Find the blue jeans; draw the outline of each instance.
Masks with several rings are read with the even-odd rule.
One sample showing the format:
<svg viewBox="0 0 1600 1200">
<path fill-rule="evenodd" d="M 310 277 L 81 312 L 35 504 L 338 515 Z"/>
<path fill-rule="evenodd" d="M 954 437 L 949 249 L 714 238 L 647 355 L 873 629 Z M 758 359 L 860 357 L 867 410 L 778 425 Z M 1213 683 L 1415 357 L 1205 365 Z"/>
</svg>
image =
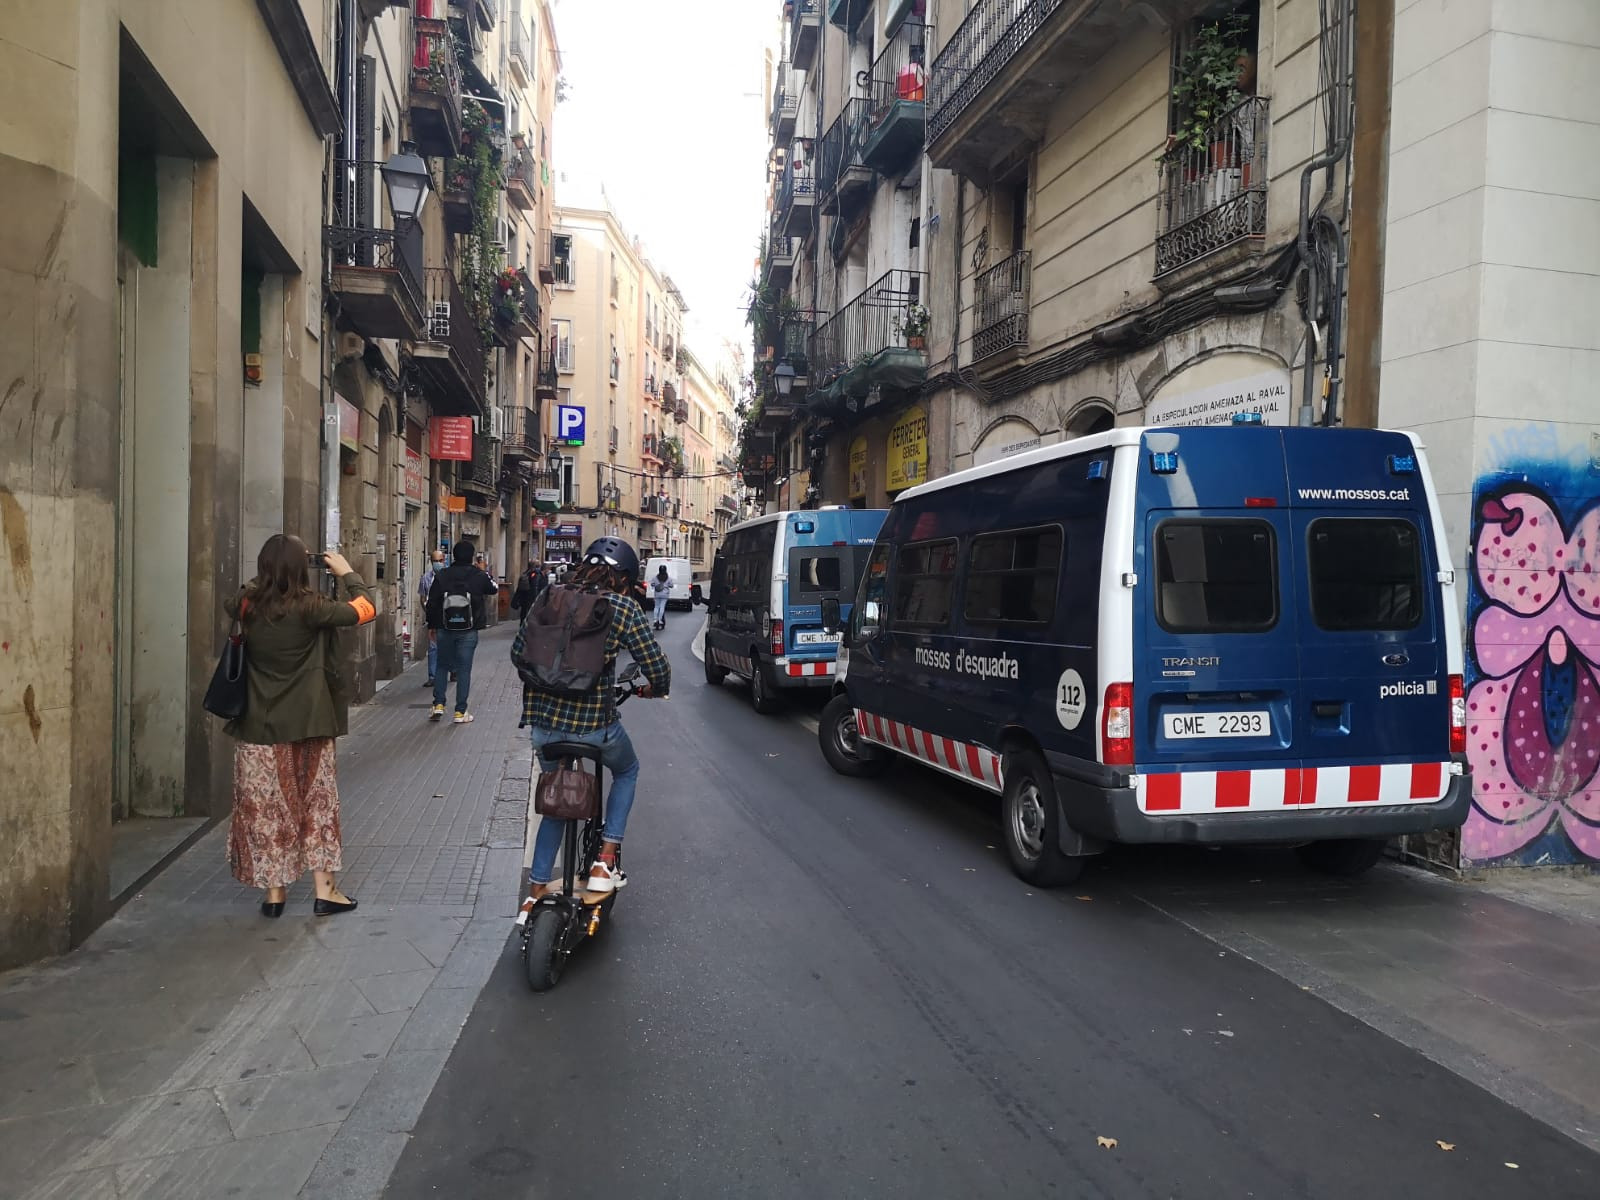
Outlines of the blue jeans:
<svg viewBox="0 0 1600 1200">
<path fill-rule="evenodd" d="M 581 734 L 576 734 L 536 727 L 531 730 L 532 745 L 539 756 L 541 772 L 553 771 L 559 765 L 557 761 L 544 759 L 542 747 L 552 742 L 567 741 L 600 747 L 602 765 L 611 774 L 611 786 L 605 803 L 603 836 L 605 840 L 621 843 L 636 792 L 640 764 L 623 725 L 619 721 L 606 728 Z M 555 862 L 568 821 L 545 818 L 540 822 L 529 873 L 529 883 L 540 884 L 551 882 Z"/>
<path fill-rule="evenodd" d="M 657 624 L 664 623 L 666 617 L 668 597 L 664 595 L 659 595 L 654 598 L 654 619 Z"/>
<path fill-rule="evenodd" d="M 436 676 L 438 653 L 438 645 L 435 631 L 428 631 L 427 672 L 428 678 L 431 682 Z"/>
<path fill-rule="evenodd" d="M 466 713 L 470 691 L 472 665 L 479 636 L 476 630 L 453 631 L 439 629 L 436 633 L 437 660 L 434 677 L 433 701 L 437 706 L 445 705 L 450 673 L 457 673 L 457 683 L 455 712 Z"/>
</svg>

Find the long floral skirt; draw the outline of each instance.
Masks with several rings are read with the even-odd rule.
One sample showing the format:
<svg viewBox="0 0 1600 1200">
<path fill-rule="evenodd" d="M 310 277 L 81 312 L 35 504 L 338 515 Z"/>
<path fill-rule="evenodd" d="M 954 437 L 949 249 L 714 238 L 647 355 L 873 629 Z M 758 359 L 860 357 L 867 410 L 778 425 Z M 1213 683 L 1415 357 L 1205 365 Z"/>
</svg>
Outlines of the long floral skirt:
<svg viewBox="0 0 1600 1200">
<path fill-rule="evenodd" d="M 235 879 L 248 886 L 262 888 L 291 886 L 309 870 L 338 871 L 342 868 L 341 841 L 334 738 L 318 738 L 292 743 L 272 745 L 238 744 L 235 757 L 233 807 L 227 859 Z"/>
</svg>

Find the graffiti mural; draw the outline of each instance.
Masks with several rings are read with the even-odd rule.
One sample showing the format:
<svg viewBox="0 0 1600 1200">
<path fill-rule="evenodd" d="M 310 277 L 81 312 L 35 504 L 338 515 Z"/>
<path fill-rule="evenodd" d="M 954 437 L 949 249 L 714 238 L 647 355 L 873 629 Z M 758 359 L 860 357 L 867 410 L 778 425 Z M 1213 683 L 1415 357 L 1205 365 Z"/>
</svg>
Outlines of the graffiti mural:
<svg viewBox="0 0 1600 1200">
<path fill-rule="evenodd" d="M 1600 864 L 1600 474 L 1568 457 L 1484 476 L 1475 487 L 1468 620 L 1468 747 L 1474 775 L 1474 804 L 1462 834 L 1462 861 L 1471 864 L 1521 865 Z M 1534 426 L 1535 437 L 1551 426 Z"/>
</svg>

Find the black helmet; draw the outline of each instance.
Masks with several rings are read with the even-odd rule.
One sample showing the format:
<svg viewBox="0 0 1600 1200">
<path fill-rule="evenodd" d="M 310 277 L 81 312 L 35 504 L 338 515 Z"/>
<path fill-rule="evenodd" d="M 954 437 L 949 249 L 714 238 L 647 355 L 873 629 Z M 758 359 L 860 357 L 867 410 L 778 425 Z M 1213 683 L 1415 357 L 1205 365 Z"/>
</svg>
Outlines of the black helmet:
<svg viewBox="0 0 1600 1200">
<path fill-rule="evenodd" d="M 585 551 L 584 564 L 609 566 L 631 579 L 639 574 L 639 560 L 636 552 L 627 542 L 615 537 L 603 537 L 592 543 Z"/>
</svg>

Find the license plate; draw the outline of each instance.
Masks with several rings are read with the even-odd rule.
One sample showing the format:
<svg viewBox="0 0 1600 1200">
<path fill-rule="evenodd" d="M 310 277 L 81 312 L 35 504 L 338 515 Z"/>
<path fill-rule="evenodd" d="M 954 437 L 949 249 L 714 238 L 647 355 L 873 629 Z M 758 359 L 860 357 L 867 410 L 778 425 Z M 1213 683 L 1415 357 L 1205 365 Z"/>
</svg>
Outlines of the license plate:
<svg viewBox="0 0 1600 1200">
<path fill-rule="evenodd" d="M 1270 714 L 1265 710 L 1244 710 L 1238 711 L 1189 713 L 1168 712 L 1163 714 L 1163 727 L 1166 738 L 1173 739 L 1221 738 L 1236 737 L 1272 737 Z"/>
<path fill-rule="evenodd" d="M 825 631 L 808 631 L 796 633 L 796 644 L 801 645 L 828 644 L 836 644 L 839 640 L 839 635 L 835 633 L 829 633 Z"/>
</svg>

